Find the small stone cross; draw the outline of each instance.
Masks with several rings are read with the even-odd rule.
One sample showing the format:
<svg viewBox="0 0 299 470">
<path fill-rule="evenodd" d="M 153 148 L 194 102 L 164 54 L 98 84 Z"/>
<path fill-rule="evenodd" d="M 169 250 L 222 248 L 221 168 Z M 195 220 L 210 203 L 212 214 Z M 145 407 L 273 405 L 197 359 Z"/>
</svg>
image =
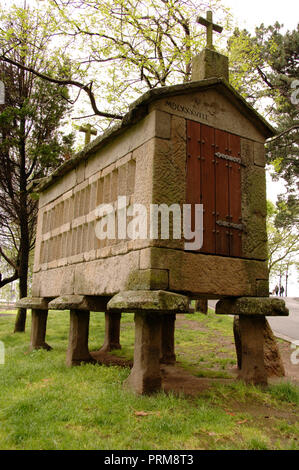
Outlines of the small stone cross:
<svg viewBox="0 0 299 470">
<path fill-rule="evenodd" d="M 222 27 L 218 25 L 213 23 L 213 16 L 212 11 L 207 11 L 206 15 L 206 19 L 202 17 L 198 17 L 197 22 L 207 28 L 207 45 L 206 47 L 210 49 L 214 49 L 213 42 L 213 30 L 219 33 L 221 33 L 223 29 Z"/>
<path fill-rule="evenodd" d="M 85 125 L 87 126 L 80 126 L 79 129 L 80 132 L 84 132 L 85 134 L 85 145 L 89 144 L 91 139 L 91 135 L 97 135 L 97 131 L 94 129 L 91 128 L 93 127 L 89 124 Z"/>
</svg>

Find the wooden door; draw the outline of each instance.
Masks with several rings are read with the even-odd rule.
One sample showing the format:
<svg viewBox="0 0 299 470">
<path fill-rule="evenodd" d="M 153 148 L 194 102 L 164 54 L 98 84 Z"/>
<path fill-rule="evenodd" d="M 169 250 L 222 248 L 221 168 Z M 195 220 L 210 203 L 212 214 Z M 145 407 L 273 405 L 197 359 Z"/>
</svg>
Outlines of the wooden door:
<svg viewBox="0 0 299 470">
<path fill-rule="evenodd" d="M 201 153 L 200 157 L 201 173 L 201 197 L 200 201 L 203 205 L 203 245 L 201 251 L 207 253 L 215 253 L 216 249 L 215 204 L 216 197 L 215 186 L 215 168 L 214 147 L 215 131 L 211 126 L 201 125 Z"/>
<path fill-rule="evenodd" d="M 229 168 L 228 161 L 217 156 L 227 154 L 228 150 L 228 135 L 224 131 L 215 129 L 215 163 L 216 167 L 215 176 L 216 206 L 216 254 L 229 256 L 229 228 L 224 224 L 229 223 Z M 223 224 L 219 225 L 219 222 L 224 222 Z"/>
<path fill-rule="evenodd" d="M 242 232 L 241 207 L 241 180 L 240 137 L 221 130 L 215 129 L 209 126 L 192 121 L 187 121 L 187 185 L 186 202 L 193 205 L 201 203 L 203 207 L 203 245 L 199 252 L 228 256 L 238 257 L 242 256 L 241 236 Z M 194 229 L 194 217 L 190 228 Z"/>
<path fill-rule="evenodd" d="M 240 148 L 240 139 L 237 135 L 228 134 L 229 139 L 228 144 L 228 155 L 233 158 L 229 162 L 229 202 L 230 224 L 231 224 L 229 232 L 230 232 L 230 256 L 234 256 L 236 257 L 241 256 L 242 248 L 242 234 L 241 227 L 242 223 L 241 212 L 241 171 Z"/>
</svg>

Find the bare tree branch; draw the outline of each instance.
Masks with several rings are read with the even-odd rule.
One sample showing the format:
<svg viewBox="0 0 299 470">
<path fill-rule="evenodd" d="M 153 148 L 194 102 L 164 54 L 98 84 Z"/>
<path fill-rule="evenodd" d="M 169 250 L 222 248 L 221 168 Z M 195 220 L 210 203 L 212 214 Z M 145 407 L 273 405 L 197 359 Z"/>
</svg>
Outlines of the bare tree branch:
<svg viewBox="0 0 299 470">
<path fill-rule="evenodd" d="M 299 129 L 299 124 L 296 124 L 286 129 L 282 132 L 278 134 L 272 138 L 268 139 L 267 142 L 268 143 L 270 143 L 289 133 L 294 130 Z"/>
<path fill-rule="evenodd" d="M 12 59 L 5 56 L 6 55 L 1 55 L 0 58 L 1 61 L 8 63 L 25 71 L 29 72 L 38 77 L 51 83 L 63 86 L 73 86 L 77 87 L 86 92 L 88 96 L 93 110 L 96 115 L 107 118 L 113 119 L 117 119 L 121 120 L 124 116 L 116 114 L 104 112 L 99 110 L 97 106 L 94 94 L 92 91 L 92 82 L 88 84 L 83 84 L 78 81 L 74 80 L 60 79 L 50 77 L 33 69 L 32 67 L 28 67 Z"/>
</svg>

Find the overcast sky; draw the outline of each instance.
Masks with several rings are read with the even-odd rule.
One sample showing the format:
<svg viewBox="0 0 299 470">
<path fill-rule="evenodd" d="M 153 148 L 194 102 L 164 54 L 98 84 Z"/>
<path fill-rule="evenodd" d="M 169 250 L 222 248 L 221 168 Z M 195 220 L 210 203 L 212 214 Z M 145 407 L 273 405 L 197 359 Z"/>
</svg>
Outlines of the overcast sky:
<svg viewBox="0 0 299 470">
<path fill-rule="evenodd" d="M 273 24 L 276 20 L 285 25 L 285 29 L 295 29 L 297 26 L 299 14 L 299 5 L 297 0 L 252 0 L 248 1 L 240 0 L 223 0 L 223 4 L 231 8 L 231 11 L 236 18 L 239 26 L 253 31 L 254 27 L 263 23 L 267 25 Z"/>
</svg>

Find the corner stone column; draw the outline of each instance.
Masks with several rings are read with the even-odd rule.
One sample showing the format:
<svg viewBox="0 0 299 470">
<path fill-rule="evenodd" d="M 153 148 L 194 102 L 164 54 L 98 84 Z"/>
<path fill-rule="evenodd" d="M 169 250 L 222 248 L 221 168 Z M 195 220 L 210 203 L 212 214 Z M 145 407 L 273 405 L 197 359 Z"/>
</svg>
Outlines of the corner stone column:
<svg viewBox="0 0 299 470">
<path fill-rule="evenodd" d="M 264 358 L 266 371 L 268 377 L 274 376 L 281 377 L 285 376 L 285 371 L 282 359 L 280 353 L 278 345 L 274 336 L 271 328 L 266 318 L 265 319 L 265 327 L 263 332 L 264 336 Z M 239 317 L 235 315 L 233 327 L 235 342 L 237 358 L 238 365 L 238 369 L 242 369 L 242 346 L 239 323 Z"/>
<path fill-rule="evenodd" d="M 245 381 L 247 383 L 251 383 L 257 385 L 267 385 L 267 374 L 264 359 L 264 339 L 265 317 L 252 317 L 241 315 L 239 317 L 240 337 L 241 335 L 242 366 L 238 378 Z"/>
<path fill-rule="evenodd" d="M 112 350 L 121 349 L 120 340 L 120 331 L 121 313 L 110 311 L 112 312 L 105 312 L 105 337 L 103 345 L 100 350 L 102 352 L 108 352 Z"/>
<path fill-rule="evenodd" d="M 48 310 L 32 309 L 31 331 L 30 351 L 37 349 L 42 349 L 51 350 L 52 348 L 45 341 L 47 322 L 48 314 Z"/>
<path fill-rule="evenodd" d="M 248 383 L 252 383 L 258 385 L 267 385 L 267 375 L 268 377 L 265 351 L 269 348 L 265 340 L 265 333 L 267 326 L 266 316 L 289 316 L 289 310 L 285 307 L 285 302 L 280 299 L 264 297 L 241 297 L 237 298 L 230 298 L 219 300 L 216 305 L 216 314 L 235 315 L 239 315 L 239 328 L 235 319 L 234 324 L 234 333 L 236 345 L 238 364 L 241 369 L 238 377 Z"/>
<path fill-rule="evenodd" d="M 89 352 L 88 346 L 89 326 L 90 312 L 86 310 L 74 310 L 70 309 L 70 323 L 69 338 L 69 342 L 66 361 L 67 366 L 80 365 L 81 362 L 89 362 L 94 363 L 96 362 L 92 357 Z"/>
<path fill-rule="evenodd" d="M 175 364 L 176 360 L 175 349 L 175 326 L 176 314 L 166 314 L 162 316 L 162 321 L 161 344 L 161 356 L 160 363 L 167 364 L 171 365 Z"/>
<path fill-rule="evenodd" d="M 160 390 L 162 381 L 160 367 L 161 339 L 161 316 L 156 313 L 152 314 L 148 313 L 141 313 L 137 312 L 135 315 L 135 337 L 134 360 L 134 364 L 129 377 L 125 382 L 125 386 L 132 389 L 139 394 L 149 394 Z"/>
</svg>

